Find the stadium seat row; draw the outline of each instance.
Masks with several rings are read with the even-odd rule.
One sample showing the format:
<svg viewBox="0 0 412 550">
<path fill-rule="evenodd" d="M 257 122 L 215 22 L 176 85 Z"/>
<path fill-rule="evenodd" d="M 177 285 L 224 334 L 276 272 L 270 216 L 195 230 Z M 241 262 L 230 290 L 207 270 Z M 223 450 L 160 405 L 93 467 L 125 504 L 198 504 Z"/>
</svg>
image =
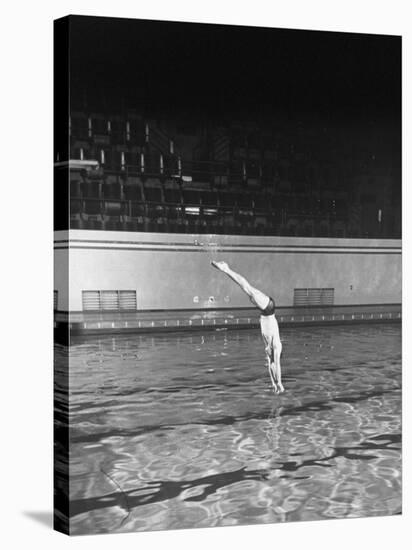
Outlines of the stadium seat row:
<svg viewBox="0 0 412 550">
<path fill-rule="evenodd" d="M 231 207 L 224 207 L 169 205 L 131 201 L 91 199 L 72 199 L 70 203 L 71 228 L 89 227 L 105 229 L 109 226 L 113 229 L 122 230 L 131 230 L 132 226 L 139 230 L 149 230 L 148 227 L 158 227 L 158 231 L 222 233 L 257 234 L 281 234 L 309 236 L 343 236 L 346 232 L 346 221 L 332 216 L 328 217 L 317 215 L 310 216 L 301 212 L 289 212 L 281 210 L 260 210 L 256 209 L 244 210 Z"/>
<path fill-rule="evenodd" d="M 108 183 L 96 181 L 83 181 L 75 180 L 70 182 L 70 199 L 106 199 L 142 202 L 149 204 L 163 205 L 173 204 L 187 206 L 217 207 L 236 208 L 242 210 L 253 210 L 257 211 L 291 209 L 301 212 L 328 212 L 343 217 L 346 213 L 346 204 L 328 199 L 317 200 L 312 197 L 304 197 L 294 194 L 282 194 L 270 195 L 262 193 L 238 193 L 227 191 L 212 191 L 206 190 L 169 188 L 141 186 L 134 184 Z"/>
<path fill-rule="evenodd" d="M 202 234 L 223 234 L 295 236 L 320 237 L 359 237 L 363 235 L 349 233 L 346 225 L 337 225 L 319 224 L 315 225 L 303 224 L 274 224 L 268 225 L 258 224 L 224 223 L 224 221 L 217 221 L 211 224 L 201 220 L 179 219 L 150 219 L 146 217 L 134 217 L 126 216 L 116 217 L 104 215 L 96 215 L 88 214 L 76 215 L 72 214 L 70 225 L 71 229 L 90 229 L 124 231 L 139 231 Z"/>
</svg>

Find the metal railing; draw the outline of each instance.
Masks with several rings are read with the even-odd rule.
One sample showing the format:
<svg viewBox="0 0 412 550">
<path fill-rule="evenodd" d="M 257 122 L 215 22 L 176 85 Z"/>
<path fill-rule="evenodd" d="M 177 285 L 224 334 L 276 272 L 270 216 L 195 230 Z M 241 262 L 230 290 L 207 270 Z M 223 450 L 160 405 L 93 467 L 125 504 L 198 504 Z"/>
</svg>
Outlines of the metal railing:
<svg viewBox="0 0 412 550">
<path fill-rule="evenodd" d="M 70 198 L 71 228 L 97 228 L 104 229 L 114 224 L 118 230 L 129 230 L 134 227 L 139 230 L 151 230 L 176 232 L 223 233 L 234 234 L 299 236 L 316 237 L 367 237 L 378 236 L 351 230 L 347 219 L 339 217 L 331 213 L 324 214 L 308 213 L 280 208 L 259 209 L 252 206 L 248 208 L 241 208 L 235 204 L 231 206 L 226 205 L 183 202 L 164 202 L 138 201 L 101 197 L 99 198 L 77 196 Z"/>
</svg>

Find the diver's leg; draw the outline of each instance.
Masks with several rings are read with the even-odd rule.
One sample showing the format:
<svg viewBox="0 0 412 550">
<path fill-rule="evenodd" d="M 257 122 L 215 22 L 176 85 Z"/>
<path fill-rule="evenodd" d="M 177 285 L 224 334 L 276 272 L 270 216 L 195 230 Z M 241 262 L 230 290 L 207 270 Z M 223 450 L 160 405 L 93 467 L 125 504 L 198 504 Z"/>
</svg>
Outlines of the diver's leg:
<svg viewBox="0 0 412 550">
<path fill-rule="evenodd" d="M 275 377 L 279 390 L 281 393 L 285 391 L 282 382 L 281 371 L 280 358 L 281 352 L 279 349 L 275 349 L 274 352 L 274 359 L 275 359 L 274 363 Z"/>
<path fill-rule="evenodd" d="M 275 364 L 273 361 L 270 366 L 271 374 L 272 372 L 272 377 L 275 382 L 274 389 L 275 393 L 280 393 L 284 390 L 280 388 L 283 388 L 277 379 L 276 374 L 276 369 Z"/>
<path fill-rule="evenodd" d="M 277 385 L 274 374 L 274 366 L 272 362 L 271 361 L 270 357 L 267 357 L 268 365 L 268 370 L 272 385 L 272 387 L 275 393 L 279 393 L 278 385 Z"/>
<path fill-rule="evenodd" d="M 273 349 L 270 343 L 266 345 L 265 350 L 268 368 L 269 375 L 271 380 L 272 386 L 276 394 L 277 392 L 278 394 L 278 389 L 275 378 L 275 372 L 273 362 Z M 266 340 L 263 336 L 265 342 L 266 344 Z"/>
<path fill-rule="evenodd" d="M 272 342 L 270 338 L 269 339 L 262 329 L 262 337 L 265 344 L 265 351 L 267 362 L 268 370 L 272 385 L 273 389 L 275 393 L 279 393 L 278 384 L 277 386 L 275 375 L 274 360 L 274 356 Z"/>
<path fill-rule="evenodd" d="M 230 269 L 227 263 L 222 261 L 221 262 L 211 261 L 212 265 L 221 271 L 225 273 L 235 282 L 240 286 L 243 291 L 247 294 L 254 305 L 256 305 L 259 309 L 264 310 L 267 306 L 269 302 L 269 297 L 259 290 L 255 288 L 241 275 L 237 273 Z"/>
</svg>

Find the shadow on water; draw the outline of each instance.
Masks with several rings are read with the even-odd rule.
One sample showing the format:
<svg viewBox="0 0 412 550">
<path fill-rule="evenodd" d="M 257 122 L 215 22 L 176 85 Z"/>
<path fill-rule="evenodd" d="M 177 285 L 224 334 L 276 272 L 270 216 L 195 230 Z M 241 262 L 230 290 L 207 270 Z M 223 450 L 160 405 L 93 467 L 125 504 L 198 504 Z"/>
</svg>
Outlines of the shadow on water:
<svg viewBox="0 0 412 550">
<path fill-rule="evenodd" d="M 202 487 L 201 494 L 184 498 L 185 501 L 202 501 L 219 489 L 232 484 L 247 480 L 256 480 L 263 481 L 268 479 L 268 472 L 258 470 L 246 471 L 245 467 L 238 470 L 219 474 L 210 475 L 190 481 L 162 481 L 150 482 L 138 489 L 134 489 L 130 491 L 122 491 L 99 497 L 75 500 L 71 501 L 70 513 L 71 517 L 93 510 L 115 506 L 118 506 L 130 513 L 131 509 L 140 506 L 159 502 L 172 499 L 181 495 L 185 491 L 198 487 Z M 148 490 L 153 492 L 148 494 Z"/>
<path fill-rule="evenodd" d="M 333 453 L 328 457 L 306 460 L 299 462 L 293 461 L 289 461 L 281 463 L 280 469 L 284 471 L 296 471 L 305 466 L 315 466 L 332 467 L 329 461 L 340 457 L 352 460 L 372 460 L 378 458 L 375 454 L 370 454 L 368 452 L 385 449 L 400 450 L 400 446 L 392 446 L 401 442 L 401 434 L 382 434 L 382 435 L 372 437 L 358 445 L 350 447 L 344 446 L 335 447 Z M 360 454 L 353 451 L 365 451 L 369 454 Z M 294 456 L 301 456 L 301 453 L 295 453 Z"/>
<path fill-rule="evenodd" d="M 334 408 L 333 403 L 354 403 L 385 395 L 398 390 L 396 389 L 384 390 L 358 392 L 357 396 L 346 396 L 338 397 L 324 401 L 313 401 L 300 406 L 282 408 L 282 410 L 278 412 L 278 416 L 298 416 L 303 413 L 310 412 L 329 411 Z M 121 430 L 117 429 L 93 434 L 89 433 L 82 435 L 72 435 L 71 439 L 71 443 L 93 443 L 109 437 L 135 437 L 146 434 L 151 432 L 172 430 L 182 424 L 174 423 L 173 426 L 166 424 L 147 425 L 131 430 Z M 238 422 L 254 420 L 266 420 L 268 417 L 268 411 L 264 411 L 259 413 L 252 413 L 237 416 L 227 415 L 218 418 L 205 420 L 199 420 L 191 422 L 192 425 L 205 425 L 210 426 L 225 425 L 230 426 Z M 188 424 L 185 421 L 184 425 Z"/>
<path fill-rule="evenodd" d="M 401 442 L 401 434 L 384 434 L 372 437 L 353 447 L 338 446 L 334 448 L 331 455 L 323 458 L 294 461 L 276 462 L 273 468 L 247 471 L 245 466 L 238 470 L 211 475 L 188 481 L 166 481 L 162 480 L 150 482 L 143 486 L 129 491 L 123 491 L 118 483 L 116 483 L 120 491 L 98 497 L 75 500 L 71 501 L 70 513 L 71 517 L 94 510 L 116 506 L 125 510 L 128 516 L 132 509 L 143 505 L 152 504 L 182 496 L 185 491 L 199 487 L 202 491 L 198 494 L 181 498 L 185 501 L 203 501 L 210 495 L 215 493 L 220 489 L 229 485 L 248 480 L 267 481 L 271 472 L 277 471 L 285 472 L 281 479 L 289 478 L 286 472 L 295 472 L 305 467 L 312 466 L 318 466 L 328 468 L 333 467 L 332 460 L 342 457 L 351 460 L 372 460 L 378 458 L 369 452 L 380 449 L 401 449 L 396 444 Z M 293 475 L 293 479 L 309 479 L 311 476 L 303 476 L 297 477 Z M 112 479 L 107 473 L 101 470 L 103 474 Z"/>
</svg>

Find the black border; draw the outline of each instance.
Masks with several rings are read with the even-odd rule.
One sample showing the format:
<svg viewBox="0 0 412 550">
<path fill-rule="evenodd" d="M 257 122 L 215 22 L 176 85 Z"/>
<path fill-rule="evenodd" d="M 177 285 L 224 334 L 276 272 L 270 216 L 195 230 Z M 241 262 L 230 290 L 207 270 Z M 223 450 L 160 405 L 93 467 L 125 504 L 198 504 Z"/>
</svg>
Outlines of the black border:
<svg viewBox="0 0 412 550">
<path fill-rule="evenodd" d="M 59 327 L 59 335 L 55 334 L 54 349 L 54 408 L 53 415 L 54 449 L 53 453 L 54 471 L 53 479 L 54 487 L 54 529 L 65 534 L 69 534 L 69 422 L 68 412 L 69 392 L 69 355 L 68 351 L 69 339 L 69 327 Z M 69 160 L 69 18 L 65 17 L 54 21 L 53 27 L 54 35 L 53 79 L 54 85 L 54 161 L 64 161 Z M 69 174 L 68 167 L 54 169 L 54 230 L 69 228 L 69 213 L 68 190 Z M 68 273 L 65 273 L 65 284 L 68 292 Z M 58 335 L 59 346 L 56 344 Z"/>
</svg>

